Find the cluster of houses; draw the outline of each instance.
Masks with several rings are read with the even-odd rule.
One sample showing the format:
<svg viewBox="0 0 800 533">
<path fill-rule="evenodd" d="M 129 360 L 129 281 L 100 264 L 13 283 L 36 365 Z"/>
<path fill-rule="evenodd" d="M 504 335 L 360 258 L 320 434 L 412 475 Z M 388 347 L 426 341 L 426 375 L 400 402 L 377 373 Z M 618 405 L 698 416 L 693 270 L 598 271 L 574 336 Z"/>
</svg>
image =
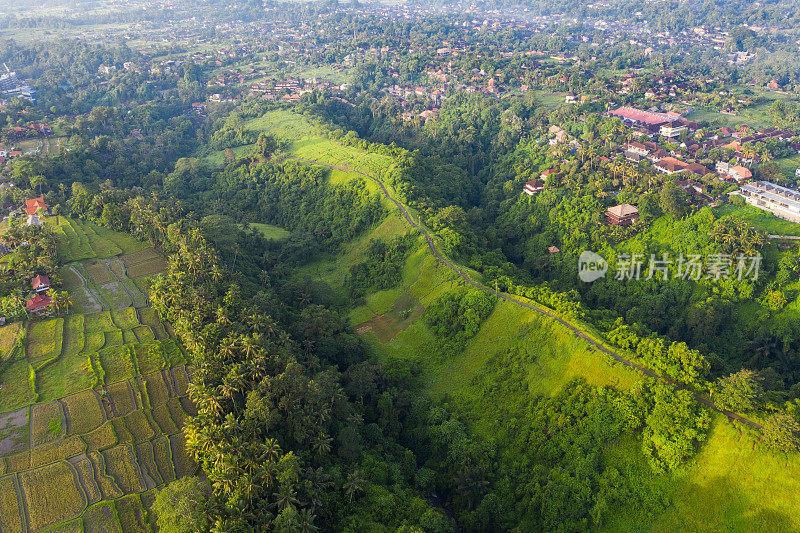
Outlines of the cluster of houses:
<svg viewBox="0 0 800 533">
<path fill-rule="evenodd" d="M 39 197 L 32 199 L 28 199 L 22 209 L 18 213 L 22 215 L 23 211 L 26 218 L 25 226 L 40 226 L 44 224 L 40 216 L 48 212 L 48 207 L 44 201 L 43 197 Z"/>
<path fill-rule="evenodd" d="M 22 156 L 23 152 L 19 150 L 10 150 L 6 147 L 0 146 L 0 166 L 2 166 L 7 160 Z"/>
<path fill-rule="evenodd" d="M 3 136 L 12 141 L 35 137 L 52 135 L 53 131 L 51 126 L 46 123 L 33 123 L 26 126 L 15 126 L 3 128 Z"/>
<path fill-rule="evenodd" d="M 259 96 L 264 99 L 269 100 L 280 100 L 286 102 L 294 102 L 299 101 L 303 94 L 313 91 L 314 89 L 325 90 L 332 93 L 346 90 L 346 85 L 338 86 L 331 82 L 325 81 L 321 81 L 315 77 L 309 78 L 288 78 L 280 80 L 266 79 L 250 84 L 250 96 Z"/>
<path fill-rule="evenodd" d="M 37 275 L 31 282 L 32 289 L 35 293 L 26 302 L 26 311 L 29 316 L 40 317 L 49 315 L 52 303 L 52 299 L 49 293 L 50 289 L 50 281 L 48 277 L 43 275 Z"/>
<path fill-rule="evenodd" d="M 629 142 L 622 147 L 622 152 L 626 160 L 636 163 L 648 159 L 655 170 L 669 176 L 676 175 L 675 185 L 685 190 L 693 203 L 706 205 L 713 201 L 705 185 L 696 178 L 714 174 L 720 179 L 741 185 L 739 193 L 750 204 L 770 212 L 784 219 L 800 222 L 800 193 L 788 188 L 762 181 L 752 182 L 753 174 L 743 163 L 753 163 L 752 153 L 745 153 L 742 146 L 771 139 L 787 141 L 795 137 L 792 132 L 771 128 L 754 132 L 745 125 L 736 130 L 729 128 L 720 128 L 710 139 L 694 142 L 688 139 L 681 148 L 667 151 L 654 141 Z M 660 113 L 627 107 L 623 107 L 607 113 L 622 119 L 627 125 L 643 134 L 655 139 L 657 135 L 672 139 L 686 132 L 693 138 L 699 126 L 675 113 Z M 628 226 L 639 221 L 638 208 L 629 204 L 620 204 L 609 209 L 603 214 L 608 225 Z M 713 170 L 699 163 L 684 161 L 685 156 L 693 156 L 700 150 L 709 150 L 719 148 L 730 151 L 731 158 L 737 160 L 739 164 L 723 161 L 717 162 Z M 548 176 L 558 171 L 551 169 L 541 174 L 539 178 L 526 182 L 522 190 L 524 194 L 532 196 L 543 191 Z M 565 131 L 556 126 L 551 126 L 549 144 L 553 146 L 562 143 L 573 142 Z M 800 153 L 800 144 L 790 146 Z M 796 173 L 800 179 L 800 168 Z"/>
</svg>

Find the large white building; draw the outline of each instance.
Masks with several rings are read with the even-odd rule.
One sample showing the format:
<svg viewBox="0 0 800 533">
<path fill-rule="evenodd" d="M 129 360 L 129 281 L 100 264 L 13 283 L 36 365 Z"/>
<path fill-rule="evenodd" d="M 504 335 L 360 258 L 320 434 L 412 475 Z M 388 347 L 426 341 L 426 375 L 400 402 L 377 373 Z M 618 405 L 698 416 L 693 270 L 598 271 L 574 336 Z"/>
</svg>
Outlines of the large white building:
<svg viewBox="0 0 800 533">
<path fill-rule="evenodd" d="M 761 181 L 756 181 L 743 186 L 740 191 L 745 198 L 747 203 L 761 209 L 768 211 L 781 218 L 800 223 L 800 194 L 796 191 L 769 182 Z"/>
</svg>

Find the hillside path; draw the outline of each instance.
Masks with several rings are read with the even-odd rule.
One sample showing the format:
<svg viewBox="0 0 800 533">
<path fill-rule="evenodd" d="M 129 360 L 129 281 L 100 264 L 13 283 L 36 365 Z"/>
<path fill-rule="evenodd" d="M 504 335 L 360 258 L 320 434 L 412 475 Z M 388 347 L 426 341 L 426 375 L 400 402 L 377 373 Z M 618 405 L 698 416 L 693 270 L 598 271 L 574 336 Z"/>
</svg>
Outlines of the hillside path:
<svg viewBox="0 0 800 533">
<path fill-rule="evenodd" d="M 422 233 L 426 240 L 432 254 L 447 267 L 454 272 L 469 285 L 477 289 L 494 295 L 513 304 L 529 309 L 552 319 L 568 329 L 600 351 L 626 366 L 633 368 L 648 376 L 665 382 L 677 390 L 689 390 L 686 386 L 678 383 L 634 362 L 627 359 L 618 353 L 608 348 L 588 335 L 581 329 L 544 308 L 517 299 L 509 295 L 477 283 L 441 253 L 436 246 L 433 237 L 420 223 L 414 221 L 406 207 L 391 195 L 385 185 L 380 179 L 368 174 L 348 167 L 326 163 L 315 160 L 292 156 L 287 156 L 289 158 L 346 172 L 354 173 L 367 178 L 378 184 L 386 198 L 398 207 L 409 224 Z M 736 420 L 757 429 L 763 429 L 762 425 L 741 415 L 716 406 L 708 396 L 698 392 L 691 391 L 698 402 L 725 415 L 731 420 Z"/>
</svg>

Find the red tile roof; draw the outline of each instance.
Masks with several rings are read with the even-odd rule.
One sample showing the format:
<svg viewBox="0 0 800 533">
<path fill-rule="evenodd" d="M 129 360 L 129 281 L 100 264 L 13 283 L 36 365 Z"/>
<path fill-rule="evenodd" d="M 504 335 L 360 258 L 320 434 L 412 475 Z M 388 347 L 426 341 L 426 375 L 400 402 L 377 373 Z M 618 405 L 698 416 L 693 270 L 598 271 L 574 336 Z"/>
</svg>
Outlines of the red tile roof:
<svg viewBox="0 0 800 533">
<path fill-rule="evenodd" d="M 28 300 L 26 304 L 26 309 L 30 311 L 31 310 L 39 309 L 47 306 L 51 304 L 51 298 L 49 294 L 38 294 Z"/>
<path fill-rule="evenodd" d="M 31 282 L 31 284 L 34 289 L 40 286 L 41 285 L 49 286 L 50 285 L 50 281 L 48 277 L 43 275 L 37 275 Z"/>
<path fill-rule="evenodd" d="M 46 211 L 47 207 L 42 197 L 32 199 L 26 200 L 26 204 L 25 208 L 26 214 L 31 215 L 36 214 L 39 208 L 45 209 Z"/>
<path fill-rule="evenodd" d="M 619 109 L 609 112 L 610 115 L 616 116 L 634 122 L 650 125 L 659 125 L 670 121 L 672 118 L 665 114 L 649 112 L 629 107 L 620 107 Z"/>
</svg>

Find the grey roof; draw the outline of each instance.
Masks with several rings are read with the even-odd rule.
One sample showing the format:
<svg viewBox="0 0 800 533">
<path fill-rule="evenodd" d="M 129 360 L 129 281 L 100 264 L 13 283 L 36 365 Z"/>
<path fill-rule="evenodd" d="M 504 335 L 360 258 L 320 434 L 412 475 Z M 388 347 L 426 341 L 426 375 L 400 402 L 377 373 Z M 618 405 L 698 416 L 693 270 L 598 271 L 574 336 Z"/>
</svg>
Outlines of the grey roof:
<svg viewBox="0 0 800 533">
<path fill-rule="evenodd" d="M 800 193 L 791 189 L 765 181 L 757 181 L 745 185 L 741 188 L 743 192 L 760 196 L 780 204 L 784 204 L 793 211 L 800 212 Z"/>
</svg>

